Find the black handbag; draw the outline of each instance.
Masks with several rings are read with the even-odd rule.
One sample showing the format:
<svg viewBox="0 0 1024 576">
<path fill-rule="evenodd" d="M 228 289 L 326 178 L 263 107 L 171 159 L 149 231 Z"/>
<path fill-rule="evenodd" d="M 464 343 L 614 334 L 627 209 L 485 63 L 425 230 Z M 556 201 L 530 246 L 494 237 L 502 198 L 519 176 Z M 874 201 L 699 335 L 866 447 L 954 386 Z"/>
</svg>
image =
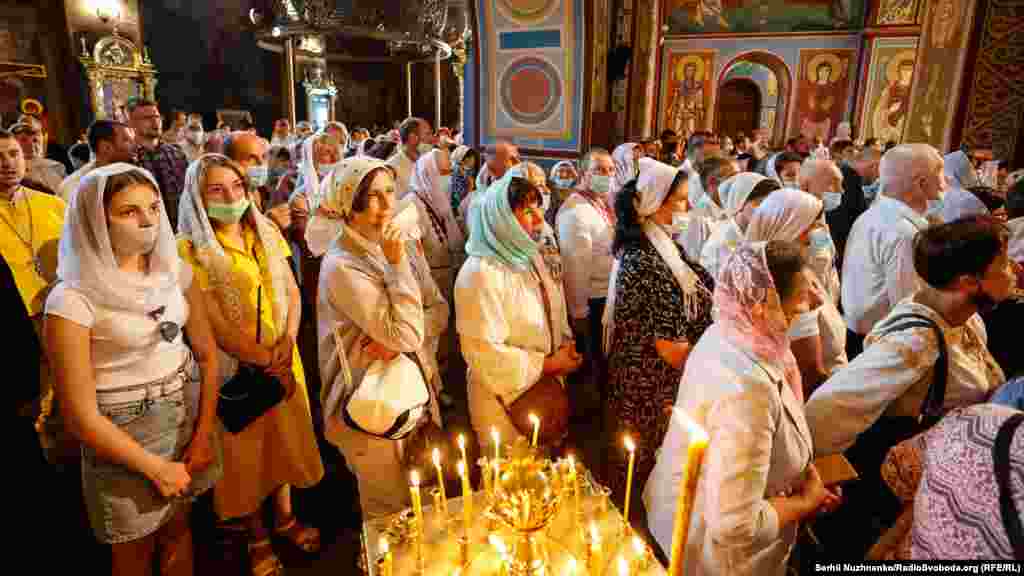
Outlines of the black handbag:
<svg viewBox="0 0 1024 576">
<path fill-rule="evenodd" d="M 277 377 L 270 375 L 261 367 L 240 363 L 237 372 L 220 388 L 217 406 L 217 413 L 227 431 L 236 435 L 283 400 L 285 396 L 285 388 Z M 257 299 L 257 344 L 261 339 L 261 309 L 262 291 L 259 287 Z"/>
</svg>

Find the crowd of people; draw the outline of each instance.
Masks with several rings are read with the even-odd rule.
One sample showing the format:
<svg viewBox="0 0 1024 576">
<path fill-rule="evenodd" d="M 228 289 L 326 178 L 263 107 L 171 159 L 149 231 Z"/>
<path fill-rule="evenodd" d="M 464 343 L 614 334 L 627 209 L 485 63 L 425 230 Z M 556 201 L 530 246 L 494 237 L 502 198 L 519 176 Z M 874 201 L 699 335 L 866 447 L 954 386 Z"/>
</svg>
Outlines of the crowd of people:
<svg viewBox="0 0 1024 576">
<path fill-rule="evenodd" d="M 176 113 L 168 131 L 155 101 L 132 100 L 126 123 L 97 119 L 70 158 L 74 173 L 45 155 L 39 120 L 27 116 L 0 134 L 0 272 L 16 360 L 28 377 L 16 400 L 27 464 L 39 450 L 79 496 L 95 539 L 110 546 L 114 574 L 192 574 L 191 502 L 209 492 L 219 523 L 245 531 L 254 576 L 282 574 L 272 534 L 313 555 L 320 550 L 320 532 L 296 517 L 291 490 L 314 487 L 325 475 L 319 437 L 338 450 L 356 480 L 358 495 L 337 494 L 371 520 L 409 507 L 408 472 L 445 438 L 454 396 L 467 398 L 474 447 L 527 437 L 524 409 L 544 414 L 544 450 L 576 453 L 621 507 L 627 494 L 625 436 L 636 445 L 630 522 L 664 557 L 670 548 L 690 417 L 710 437 L 685 548 L 688 574 L 782 574 L 810 558 L 1013 558 L 1020 553 L 1024 463 L 1013 456 L 1024 395 L 1012 342 L 1024 248 L 1024 178 L 978 166 L 967 148 L 943 156 L 929 145 L 852 141 L 847 130 L 828 145 L 796 137 L 774 152 L 765 137 L 664 134 L 541 168 L 504 140 L 483 151 L 466 146 L 460 134 L 413 117 L 375 138 L 367 129 L 278 120 L 268 140 L 250 125 L 205 133 L 200 114 Z M 839 454 L 849 459 L 861 478 L 842 486 L 819 473 L 814 459 Z M 264 525 L 263 506 L 272 507 L 272 526 Z M 968 499 L 968 484 L 986 498 Z"/>
</svg>

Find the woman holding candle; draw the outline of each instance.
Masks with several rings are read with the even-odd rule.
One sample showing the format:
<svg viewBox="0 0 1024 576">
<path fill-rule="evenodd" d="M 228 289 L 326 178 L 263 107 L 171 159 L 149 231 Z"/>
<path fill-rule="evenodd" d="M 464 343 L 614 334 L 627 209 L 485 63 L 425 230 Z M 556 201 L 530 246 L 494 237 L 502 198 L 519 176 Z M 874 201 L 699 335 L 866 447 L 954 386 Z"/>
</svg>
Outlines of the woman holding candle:
<svg viewBox="0 0 1024 576">
<path fill-rule="evenodd" d="M 654 464 L 655 450 L 664 436 L 669 420 L 666 410 L 672 403 L 691 349 L 711 323 L 713 280 L 700 265 L 689 259 L 671 239 L 672 222 L 688 210 L 688 173 L 654 160 L 642 157 L 639 177 L 626 184 L 618 198 L 616 228 L 613 250 L 618 259 L 613 269 L 605 312 L 605 346 L 609 360 L 609 401 L 605 423 L 611 435 L 607 439 L 608 468 L 605 477 L 618 502 L 622 503 L 626 489 L 628 454 L 623 445 L 624 434 L 629 434 L 635 444 L 634 482 L 642 488 Z M 632 491 L 632 511 L 641 510 L 638 487 Z"/>
<path fill-rule="evenodd" d="M 467 247 L 468 259 L 458 276 L 455 288 L 457 326 L 463 353 L 468 365 L 469 409 L 473 427 L 482 445 L 492 445 L 492 427 L 498 433 L 502 442 L 511 443 L 522 435 L 505 410 L 544 376 L 560 378 L 578 369 L 581 360 L 572 341 L 561 285 L 552 278 L 542 258 L 537 238 L 545 224 L 541 207 L 541 191 L 512 170 L 492 185 L 471 212 L 470 237 Z"/>
<path fill-rule="evenodd" d="M 428 418 L 441 424 L 435 396 L 438 376 L 437 361 L 433 351 L 448 322 L 448 306 L 431 276 L 430 267 L 416 243 L 409 240 L 391 223 L 396 202 L 394 173 L 384 162 L 364 156 L 344 159 L 324 185 L 325 194 L 318 217 L 332 220 L 322 227 L 335 227 L 339 233 L 329 241 L 322 267 L 317 311 L 320 372 L 324 386 L 320 397 L 349 398 L 362 382 L 370 366 L 378 360 L 389 362 L 401 353 L 414 356 L 431 386 Z M 356 477 L 364 519 L 395 513 L 408 505 L 408 476 L 402 464 L 406 439 L 396 440 L 375 436 L 348 426 L 325 400 L 325 437 L 342 451 L 349 468 Z M 342 367 L 338 347 L 340 343 L 347 368 Z"/>
<path fill-rule="evenodd" d="M 743 243 L 722 266 L 714 296 L 718 317 L 691 353 L 675 405 L 706 431 L 709 439 L 697 485 L 687 540 L 669 554 L 674 557 L 683 554 L 682 573 L 736 575 L 784 574 L 799 522 L 821 511 L 833 509 L 840 502 L 839 494 L 826 488 L 811 461 L 813 453 L 811 435 L 795 392 L 800 389 L 800 372 L 789 346 L 787 329 L 809 306 L 809 275 L 797 243 Z M 687 445 L 685 429 L 670 427 L 646 491 L 648 502 L 677 502 Z M 667 551 L 672 541 L 674 506 L 659 506 L 651 509 L 650 528 L 659 544 Z"/>
</svg>

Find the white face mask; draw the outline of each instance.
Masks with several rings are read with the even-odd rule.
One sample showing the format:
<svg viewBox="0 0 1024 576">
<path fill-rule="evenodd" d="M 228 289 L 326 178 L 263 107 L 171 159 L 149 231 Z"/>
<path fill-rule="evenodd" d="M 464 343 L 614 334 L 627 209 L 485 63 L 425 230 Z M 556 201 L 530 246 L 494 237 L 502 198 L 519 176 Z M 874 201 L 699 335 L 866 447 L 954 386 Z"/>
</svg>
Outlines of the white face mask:
<svg viewBox="0 0 1024 576">
<path fill-rule="evenodd" d="M 188 130 L 186 133 L 186 139 L 194 145 L 199 145 L 203 140 L 203 131 Z"/>
<path fill-rule="evenodd" d="M 144 228 L 140 228 L 133 224 L 127 224 L 114 221 L 109 223 L 108 229 L 112 248 L 115 253 L 124 256 L 135 256 L 148 254 L 153 251 L 157 238 L 159 227 L 155 225 Z"/>
<path fill-rule="evenodd" d="M 429 144 L 420 142 L 417 146 L 417 151 L 419 155 L 425 155 L 430 153 L 434 148 Z"/>
<path fill-rule="evenodd" d="M 318 174 L 321 178 L 325 178 L 330 172 L 334 170 L 339 163 L 334 163 L 332 164 L 322 164 L 317 168 Z"/>
<path fill-rule="evenodd" d="M 798 180 L 782 179 L 782 187 L 787 188 L 800 189 Z"/>
<path fill-rule="evenodd" d="M 547 213 L 551 204 L 551 193 L 542 193 L 541 196 L 542 199 L 541 204 L 541 209 L 543 213 Z"/>
<path fill-rule="evenodd" d="M 829 233 L 826 229 L 817 228 L 810 233 L 810 241 L 812 252 L 816 254 L 832 250 L 831 249 L 833 244 Z"/>
<path fill-rule="evenodd" d="M 823 198 L 824 206 L 826 211 L 831 211 L 837 209 L 841 205 L 842 197 L 842 193 L 832 192 L 825 192 Z"/>
<path fill-rule="evenodd" d="M 252 186 L 258 188 L 266 185 L 269 177 L 269 168 L 265 165 L 253 166 L 246 171 Z"/>
</svg>

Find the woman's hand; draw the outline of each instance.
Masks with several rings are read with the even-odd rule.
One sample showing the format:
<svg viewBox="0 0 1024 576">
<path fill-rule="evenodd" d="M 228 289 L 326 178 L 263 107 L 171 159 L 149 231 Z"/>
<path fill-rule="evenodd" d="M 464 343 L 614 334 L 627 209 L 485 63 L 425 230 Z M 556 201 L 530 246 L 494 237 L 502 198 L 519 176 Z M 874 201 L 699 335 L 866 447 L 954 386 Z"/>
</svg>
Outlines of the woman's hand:
<svg viewBox="0 0 1024 576">
<path fill-rule="evenodd" d="M 388 348 L 386 346 L 375 341 L 369 337 L 365 337 L 362 342 L 363 350 L 371 359 L 389 362 L 397 357 L 399 353 Z"/>
<path fill-rule="evenodd" d="M 818 512 L 834 510 L 841 502 L 841 494 L 838 490 L 834 492 L 825 486 L 815 466 L 810 464 L 804 474 L 803 483 L 795 495 L 803 501 L 804 505 L 805 517 Z"/>
<path fill-rule="evenodd" d="M 186 470 L 190 475 L 204 471 L 207 468 L 213 463 L 214 457 L 211 445 L 211 432 L 202 426 L 197 426 L 183 457 L 183 462 L 186 466 Z"/>
<path fill-rule="evenodd" d="M 574 340 L 565 344 L 555 353 L 547 357 L 544 364 L 543 373 L 547 375 L 562 376 L 574 372 L 581 366 L 583 359 L 582 355 L 577 353 Z"/>
<path fill-rule="evenodd" d="M 380 245 L 386 258 L 391 265 L 396 266 L 402 262 L 405 254 L 401 231 L 393 223 L 389 222 L 384 225 L 381 235 Z"/>
<path fill-rule="evenodd" d="M 163 497 L 168 499 L 181 496 L 191 482 L 191 477 L 188 471 L 185 463 L 177 462 L 173 462 L 161 459 L 151 472 L 147 474 L 158 490 Z"/>
<path fill-rule="evenodd" d="M 272 208 L 267 211 L 267 215 L 272 222 L 283 232 L 287 231 L 291 224 L 291 208 L 286 204 L 281 204 L 276 207 Z"/>
<path fill-rule="evenodd" d="M 655 349 L 661 359 L 674 368 L 678 370 L 682 370 L 692 348 L 691 344 L 685 340 L 676 342 L 659 339 L 655 341 Z"/>
<path fill-rule="evenodd" d="M 284 334 L 270 350 L 271 356 L 270 366 L 277 371 L 292 370 L 294 341 L 288 334 Z"/>
</svg>

